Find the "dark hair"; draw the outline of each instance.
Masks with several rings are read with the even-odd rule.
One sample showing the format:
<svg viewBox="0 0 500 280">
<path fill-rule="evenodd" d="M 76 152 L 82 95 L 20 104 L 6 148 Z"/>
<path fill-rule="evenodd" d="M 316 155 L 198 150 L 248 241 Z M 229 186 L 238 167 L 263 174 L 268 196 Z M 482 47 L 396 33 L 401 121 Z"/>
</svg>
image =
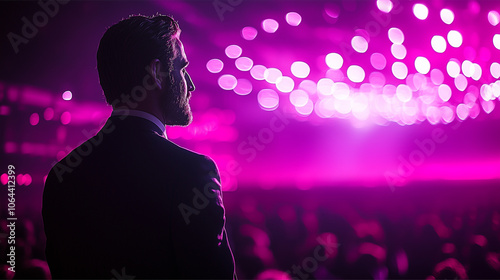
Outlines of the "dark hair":
<svg viewBox="0 0 500 280">
<path fill-rule="evenodd" d="M 97 66 L 100 83 L 104 93 L 107 103 L 112 105 L 119 104 L 121 95 L 130 95 L 132 89 L 137 86 L 142 86 L 144 78 L 148 73 L 145 68 L 153 59 L 158 58 L 169 74 L 172 70 L 175 51 L 174 45 L 175 37 L 180 31 L 178 24 L 172 17 L 158 14 L 150 17 L 140 15 L 134 16 L 124 19 L 107 29 L 100 41 L 97 53 Z"/>
</svg>

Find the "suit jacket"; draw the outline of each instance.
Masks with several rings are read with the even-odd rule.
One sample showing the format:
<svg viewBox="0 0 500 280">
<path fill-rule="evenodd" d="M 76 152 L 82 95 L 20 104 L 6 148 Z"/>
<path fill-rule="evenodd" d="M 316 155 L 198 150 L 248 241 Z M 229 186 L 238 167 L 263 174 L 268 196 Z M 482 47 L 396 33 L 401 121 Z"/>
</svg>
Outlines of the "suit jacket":
<svg viewBox="0 0 500 280">
<path fill-rule="evenodd" d="M 46 180 L 44 191 L 42 212 L 47 240 L 46 256 L 53 278 L 86 278 L 127 279 L 133 276 L 137 279 L 148 278 L 232 279 L 234 275 L 234 260 L 226 237 L 224 209 L 218 171 L 213 161 L 207 157 L 179 147 L 161 136 L 161 130 L 150 121 L 132 116 L 112 116 L 98 133 L 74 150 L 52 168 Z"/>
</svg>

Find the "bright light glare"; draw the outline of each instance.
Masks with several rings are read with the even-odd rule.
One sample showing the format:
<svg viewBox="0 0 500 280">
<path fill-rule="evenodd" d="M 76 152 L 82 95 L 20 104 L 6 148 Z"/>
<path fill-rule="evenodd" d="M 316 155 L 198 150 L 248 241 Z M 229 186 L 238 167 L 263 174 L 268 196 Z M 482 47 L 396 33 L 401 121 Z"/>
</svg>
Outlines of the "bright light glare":
<svg viewBox="0 0 500 280">
<path fill-rule="evenodd" d="M 392 9 L 393 7 L 393 3 L 389 0 L 377 0 L 377 3 L 376 3 L 379 10 L 385 13 L 389 13 Z"/>
<path fill-rule="evenodd" d="M 277 21 L 273 19 L 266 19 L 262 22 L 262 26 L 263 30 L 267 32 L 268 33 L 275 33 L 279 27 L 279 25 Z"/>
<path fill-rule="evenodd" d="M 406 65 L 404 63 L 400 62 L 395 62 L 392 66 L 392 72 L 395 77 L 402 80 L 405 79 L 408 74 L 408 69 Z"/>
<path fill-rule="evenodd" d="M 274 90 L 270 89 L 262 89 L 258 94 L 257 98 L 259 103 L 264 109 L 268 109 L 272 110 L 278 107 L 279 101 L 279 96 Z"/>
<path fill-rule="evenodd" d="M 488 14 L 488 20 L 491 25 L 495 26 L 499 24 L 500 20 L 500 16 L 498 12 L 496 11 L 490 11 Z"/>
<path fill-rule="evenodd" d="M 206 65 L 208 71 L 212 73 L 218 73 L 223 70 L 224 64 L 220 59 L 212 59 L 208 61 Z"/>
<path fill-rule="evenodd" d="M 441 20 L 446 24 L 451 24 L 454 20 L 454 14 L 451 10 L 447 9 L 442 9 L 440 13 Z"/>
<path fill-rule="evenodd" d="M 65 91 L 64 93 L 63 91 L 62 98 L 67 101 L 68 101 L 72 99 L 72 92 L 70 91 Z"/>
<path fill-rule="evenodd" d="M 430 67 L 431 67 L 429 60 L 427 58 L 420 56 L 415 59 L 415 67 L 418 72 L 425 75 L 426 74 L 430 71 Z"/>
<path fill-rule="evenodd" d="M 310 68 L 308 64 L 304 62 L 300 61 L 295 61 L 297 62 L 292 63 L 291 67 L 291 71 L 294 76 L 300 78 L 305 78 L 309 75 L 310 71 Z"/>
<path fill-rule="evenodd" d="M 231 45 L 227 47 L 226 46 L 225 53 L 229 58 L 233 58 L 234 59 L 239 57 L 242 53 L 242 48 L 237 45 Z"/>
<path fill-rule="evenodd" d="M 442 53 L 446 50 L 447 44 L 445 39 L 444 38 L 444 37 L 437 35 L 435 35 L 431 40 L 431 45 L 434 51 L 435 51 L 438 53 Z"/>
<path fill-rule="evenodd" d="M 364 37 L 360 36 L 354 36 L 351 41 L 351 44 L 354 50 L 359 53 L 364 53 L 367 51 L 368 47 L 368 43 Z"/>
<path fill-rule="evenodd" d="M 299 13 L 294 12 L 290 12 L 286 14 L 286 20 L 289 25 L 293 26 L 297 26 L 301 23 L 302 19 L 302 18 Z"/>
<path fill-rule="evenodd" d="M 347 75 L 350 81 L 358 83 L 363 81 L 365 77 L 365 73 L 363 69 L 359 66 L 355 65 L 351 65 L 347 70 Z"/>
<path fill-rule="evenodd" d="M 328 53 L 330 54 L 326 55 L 325 61 L 328 67 L 337 70 L 341 68 L 343 64 L 343 59 L 341 55 L 337 53 Z"/>
<path fill-rule="evenodd" d="M 455 30 L 451 30 L 448 34 L 447 36 L 448 42 L 451 46 L 457 48 L 461 46 L 462 45 L 463 39 L 461 33 Z"/>
<path fill-rule="evenodd" d="M 235 66 L 241 71 L 249 71 L 253 66 L 253 62 L 250 58 L 246 57 L 240 57 L 235 60 Z"/>
<path fill-rule="evenodd" d="M 421 4 L 415 4 L 413 7 L 413 12 L 416 17 L 421 20 L 425 20 L 428 16 L 429 11 L 427 7 L 425 5 Z"/>
<path fill-rule="evenodd" d="M 392 27 L 394 28 L 390 28 L 388 32 L 388 36 L 390 40 L 393 44 L 402 44 L 404 41 L 404 35 L 402 31 L 398 28 Z"/>
<path fill-rule="evenodd" d="M 251 40 L 255 39 L 258 33 L 257 29 L 256 29 L 252 27 L 244 27 L 241 32 L 242 37 L 246 40 Z"/>
</svg>

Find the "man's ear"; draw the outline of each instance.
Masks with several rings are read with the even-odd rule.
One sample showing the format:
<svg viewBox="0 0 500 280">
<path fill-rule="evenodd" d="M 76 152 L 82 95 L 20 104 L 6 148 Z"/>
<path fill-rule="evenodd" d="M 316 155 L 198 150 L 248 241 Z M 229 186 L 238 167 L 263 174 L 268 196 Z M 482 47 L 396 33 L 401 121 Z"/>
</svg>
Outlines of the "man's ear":
<svg viewBox="0 0 500 280">
<path fill-rule="evenodd" d="M 161 74 L 162 69 L 161 62 L 160 63 L 159 59 L 153 59 L 150 63 L 150 64 L 147 70 L 153 79 L 156 87 L 161 90 L 162 89 L 163 77 Z"/>
</svg>

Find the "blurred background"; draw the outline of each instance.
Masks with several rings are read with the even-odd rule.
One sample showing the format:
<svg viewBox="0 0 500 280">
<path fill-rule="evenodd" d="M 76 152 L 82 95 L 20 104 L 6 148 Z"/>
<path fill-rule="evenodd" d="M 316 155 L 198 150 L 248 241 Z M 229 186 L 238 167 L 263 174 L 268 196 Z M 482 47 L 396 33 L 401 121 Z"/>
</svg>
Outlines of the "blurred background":
<svg viewBox="0 0 500 280">
<path fill-rule="evenodd" d="M 8 164 L 16 166 L 16 202 L 18 258 L 16 278 L 48 278 L 43 252 L 45 242 L 40 211 L 44 180 L 50 168 L 70 151 L 97 132 L 111 113 L 99 84 L 95 58 L 99 40 L 108 27 L 131 14 L 169 14 L 179 21 L 182 39 L 190 63 L 188 70 L 197 88 L 190 101 L 195 120 L 189 127 L 167 127 L 168 138 L 177 144 L 214 158 L 221 174 L 229 233 L 240 279 L 410 279 L 432 277 L 482 278 L 500 278 L 500 108 L 500 5 L 498 1 L 395 0 L 265 1 L 236 0 L 178 1 L 51 1 L 1 1 L 0 6 L 0 145 L 1 213 L 0 246 L 4 277 L 14 277 L 6 265 Z"/>
</svg>

